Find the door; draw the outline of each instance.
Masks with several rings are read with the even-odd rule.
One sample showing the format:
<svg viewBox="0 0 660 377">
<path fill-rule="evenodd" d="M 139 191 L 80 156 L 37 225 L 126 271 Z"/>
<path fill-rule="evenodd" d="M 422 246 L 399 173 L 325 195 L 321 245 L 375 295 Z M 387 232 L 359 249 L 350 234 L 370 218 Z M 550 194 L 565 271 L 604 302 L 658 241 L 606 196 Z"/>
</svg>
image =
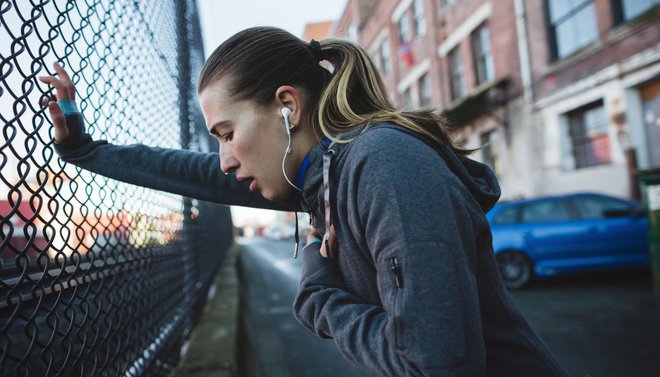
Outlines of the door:
<svg viewBox="0 0 660 377">
<path fill-rule="evenodd" d="M 641 209 L 629 202 L 615 198 L 605 196 L 584 194 L 573 197 L 571 201 L 575 207 L 580 220 L 586 229 L 590 229 L 590 236 L 591 250 L 593 259 L 592 263 L 602 265 L 636 264 L 645 262 L 648 257 L 648 226 L 646 217 L 642 215 Z"/>
<path fill-rule="evenodd" d="M 649 168 L 655 168 L 660 167 L 660 138 L 660 80 L 640 88 L 640 95 L 642 102 L 642 108 L 647 144 L 647 148 L 649 155 Z"/>
</svg>

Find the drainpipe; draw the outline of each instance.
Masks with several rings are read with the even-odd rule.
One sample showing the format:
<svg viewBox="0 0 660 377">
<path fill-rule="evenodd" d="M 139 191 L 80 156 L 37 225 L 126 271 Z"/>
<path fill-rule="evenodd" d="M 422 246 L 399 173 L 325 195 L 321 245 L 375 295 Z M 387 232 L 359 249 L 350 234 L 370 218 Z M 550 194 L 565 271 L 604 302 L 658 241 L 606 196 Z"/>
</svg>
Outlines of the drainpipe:
<svg viewBox="0 0 660 377">
<path fill-rule="evenodd" d="M 524 0 L 514 0 L 514 5 L 516 20 L 517 42 L 520 60 L 521 79 L 526 102 L 532 105 L 534 100 L 534 95 L 532 85 L 531 60 L 530 57 L 528 44 L 527 31 L 525 19 L 525 9 Z"/>
</svg>

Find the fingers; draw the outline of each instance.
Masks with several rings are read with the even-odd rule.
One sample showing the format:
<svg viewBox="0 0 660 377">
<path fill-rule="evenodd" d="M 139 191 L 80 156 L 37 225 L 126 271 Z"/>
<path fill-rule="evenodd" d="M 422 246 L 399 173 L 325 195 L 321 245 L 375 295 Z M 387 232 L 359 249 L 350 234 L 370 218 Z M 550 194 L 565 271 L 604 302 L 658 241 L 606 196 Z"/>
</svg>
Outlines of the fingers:
<svg viewBox="0 0 660 377">
<path fill-rule="evenodd" d="M 54 138 L 56 143 L 60 143 L 65 140 L 68 136 L 69 132 L 66 124 L 65 117 L 57 102 L 52 101 L 48 103 L 48 108 L 50 115 L 52 121 L 54 126 Z"/>
<path fill-rule="evenodd" d="M 314 239 L 318 239 L 322 240 L 320 250 L 320 254 L 324 257 L 328 257 L 328 255 L 333 255 L 332 251 L 335 250 L 336 239 L 336 235 L 335 230 L 333 225 L 331 225 L 328 231 L 328 237 L 327 248 L 326 246 L 325 240 L 316 229 L 311 230 L 307 237 L 307 243 L 311 243 Z M 329 254 L 327 249 L 329 247 Z"/>
<path fill-rule="evenodd" d="M 54 68 L 59 77 L 51 76 L 40 76 L 39 79 L 42 82 L 52 86 L 56 91 L 56 98 L 59 100 L 64 99 L 68 99 L 75 100 L 75 87 L 70 78 L 67 72 L 57 63 L 53 63 Z"/>
<path fill-rule="evenodd" d="M 60 75 L 61 79 L 64 83 L 70 84 L 71 87 L 73 87 L 73 83 L 68 74 L 57 62 L 53 62 L 53 66 L 58 75 Z"/>
<path fill-rule="evenodd" d="M 307 234 L 307 238 L 306 242 L 309 243 L 313 241 L 315 239 L 322 239 L 322 237 L 319 232 L 315 229 L 312 229 L 308 235 Z"/>
</svg>

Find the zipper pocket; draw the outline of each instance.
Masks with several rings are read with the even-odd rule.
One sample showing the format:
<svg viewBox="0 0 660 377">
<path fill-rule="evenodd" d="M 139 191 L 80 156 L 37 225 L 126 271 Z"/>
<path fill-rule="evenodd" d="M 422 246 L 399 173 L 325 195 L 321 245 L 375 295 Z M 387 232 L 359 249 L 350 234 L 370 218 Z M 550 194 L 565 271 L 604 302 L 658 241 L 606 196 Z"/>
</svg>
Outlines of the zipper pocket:
<svg viewBox="0 0 660 377">
<path fill-rule="evenodd" d="M 401 269 L 398 262 L 398 258 L 396 257 L 391 257 L 389 261 L 390 261 L 390 269 L 395 277 L 395 281 L 397 288 L 402 288 L 403 286 L 403 281 L 401 273 Z"/>
<path fill-rule="evenodd" d="M 391 257 L 389 260 L 390 269 L 394 277 L 395 283 L 394 296 L 394 300 L 393 304 L 394 308 L 394 320 L 395 342 L 395 346 L 400 349 L 402 348 L 403 328 L 404 324 L 403 322 L 404 318 L 403 303 L 403 280 L 402 271 L 397 257 Z"/>
</svg>

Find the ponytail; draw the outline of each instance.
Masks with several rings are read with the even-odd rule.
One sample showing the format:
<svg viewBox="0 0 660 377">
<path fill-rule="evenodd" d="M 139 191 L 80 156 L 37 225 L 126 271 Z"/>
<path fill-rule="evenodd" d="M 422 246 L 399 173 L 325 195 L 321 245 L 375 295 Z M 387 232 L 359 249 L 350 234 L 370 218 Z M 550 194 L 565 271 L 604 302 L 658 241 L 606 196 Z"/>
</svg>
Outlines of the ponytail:
<svg viewBox="0 0 660 377">
<path fill-rule="evenodd" d="M 396 110 L 389 99 L 389 95 L 380 75 L 364 50 L 358 45 L 345 39 L 330 38 L 320 42 L 321 56 L 331 64 L 334 70 L 331 78 L 320 95 L 318 106 L 315 112 L 319 129 L 325 136 L 337 143 L 347 143 L 351 141 L 338 139 L 335 135 L 349 131 L 363 125 L 369 125 L 378 122 L 392 122 L 427 138 L 440 145 L 447 145 L 464 156 L 473 151 L 457 148 L 449 136 L 450 130 L 442 116 L 429 109 L 411 110 Z"/>
</svg>

